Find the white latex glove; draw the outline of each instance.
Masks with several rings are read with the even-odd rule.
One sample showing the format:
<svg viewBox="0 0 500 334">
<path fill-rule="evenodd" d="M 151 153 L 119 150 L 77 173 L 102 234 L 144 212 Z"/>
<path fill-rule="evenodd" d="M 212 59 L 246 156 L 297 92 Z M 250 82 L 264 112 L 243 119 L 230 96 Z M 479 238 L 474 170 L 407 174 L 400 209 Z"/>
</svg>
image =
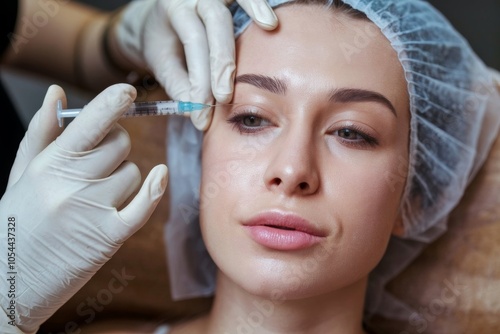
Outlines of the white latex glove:
<svg viewBox="0 0 500 334">
<path fill-rule="evenodd" d="M 235 64 L 235 44 L 231 14 L 227 6 L 233 0 L 137 0 L 131 2 L 125 9 L 116 29 L 116 37 L 122 53 L 137 66 L 147 66 L 172 99 L 213 104 L 212 94 L 219 103 L 227 103 L 232 99 Z M 278 23 L 277 18 L 266 0 L 236 0 L 261 28 L 268 30 L 275 29 Z M 212 116 L 212 108 L 199 112 L 192 112 L 191 119 L 198 130 L 206 130 L 210 124 Z"/>
<path fill-rule="evenodd" d="M 140 171 L 136 165 L 125 160 L 130 150 L 130 140 L 126 131 L 115 122 L 134 100 L 136 92 L 131 85 L 120 84 L 108 88 L 87 105 L 79 116 L 60 134 L 55 114 L 57 99 L 65 100 L 63 89 L 56 86 L 49 88 L 42 107 L 35 115 L 23 140 L 11 172 L 8 187 L 0 202 L 0 244 L 2 249 L 0 283 L 0 303 L 4 315 L 0 315 L 1 333 L 32 333 L 87 282 L 102 265 L 118 250 L 121 245 L 147 221 L 163 194 L 167 183 L 167 167 L 161 164 L 152 169 L 139 191 L 127 206 L 121 207 L 137 189 L 141 181 Z M 18 329 L 8 324 L 9 318 L 5 315 L 14 315 Z M 9 308 L 13 300 L 15 308 Z"/>
</svg>

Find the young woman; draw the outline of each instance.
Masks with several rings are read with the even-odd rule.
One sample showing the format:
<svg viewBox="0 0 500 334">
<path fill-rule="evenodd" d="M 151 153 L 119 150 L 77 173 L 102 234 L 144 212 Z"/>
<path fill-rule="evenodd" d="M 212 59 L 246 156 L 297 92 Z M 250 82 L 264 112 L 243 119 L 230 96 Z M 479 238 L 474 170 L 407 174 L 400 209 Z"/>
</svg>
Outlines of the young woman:
<svg viewBox="0 0 500 334">
<path fill-rule="evenodd" d="M 381 32 L 368 20 L 353 18 L 348 14 L 319 6 L 289 5 L 276 10 L 281 25 L 275 34 L 260 34 L 251 26 L 238 38 L 237 71 L 233 107 L 216 109 L 212 126 L 205 135 L 203 145 L 200 223 L 206 246 L 219 270 L 214 305 L 210 315 L 201 321 L 200 333 L 231 333 L 248 326 L 256 333 L 362 333 L 362 317 L 368 275 L 381 259 L 392 232 L 398 230 L 401 219 L 400 202 L 405 182 L 390 185 L 384 175 L 397 175 L 400 162 L 408 159 L 409 128 L 410 124 L 409 102 L 403 69 L 394 50 Z M 342 46 L 353 42 L 360 31 L 372 31 L 366 52 L 348 56 Z M 230 186 L 211 196 L 210 186 L 224 171 L 230 175 Z"/>
<path fill-rule="evenodd" d="M 475 55 L 466 42 L 437 11 L 425 2 L 410 0 L 344 1 L 271 1 L 281 25 L 273 32 L 259 31 L 238 8 L 234 12 L 237 41 L 237 66 L 233 104 L 216 108 L 213 122 L 203 138 L 200 201 L 200 222 L 204 243 L 218 269 L 215 299 L 210 314 L 194 321 L 173 326 L 170 333 L 363 333 L 363 322 L 373 313 L 406 316 L 405 310 L 383 294 L 383 285 L 414 258 L 424 246 L 443 234 L 448 214 L 461 198 L 468 183 L 482 164 L 499 127 L 499 96 L 491 73 Z"/>
</svg>

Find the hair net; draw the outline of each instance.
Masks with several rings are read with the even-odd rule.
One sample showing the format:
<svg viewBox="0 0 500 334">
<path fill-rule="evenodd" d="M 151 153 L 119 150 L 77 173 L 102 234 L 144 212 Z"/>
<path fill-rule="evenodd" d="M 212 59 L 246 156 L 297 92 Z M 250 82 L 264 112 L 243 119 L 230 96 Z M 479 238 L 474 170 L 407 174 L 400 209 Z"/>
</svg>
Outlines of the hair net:
<svg viewBox="0 0 500 334">
<path fill-rule="evenodd" d="M 376 313 L 393 318 L 408 319 L 411 309 L 384 292 L 384 286 L 416 257 L 428 243 L 432 242 L 445 231 L 448 217 L 453 208 L 457 205 L 467 186 L 483 163 L 497 134 L 500 122 L 500 98 L 495 81 L 495 74 L 475 54 L 467 42 L 440 13 L 425 1 L 415 0 L 344 0 L 343 2 L 364 13 L 382 31 L 397 53 L 406 77 L 410 99 L 410 110 L 411 116 L 409 157 L 401 161 L 401 167 L 408 171 L 406 178 L 396 175 L 385 175 L 387 182 L 406 182 L 401 208 L 405 233 L 401 238 L 393 237 L 381 262 L 371 275 L 367 296 L 367 316 Z M 232 9 L 236 37 L 242 33 L 251 21 L 242 8 L 234 3 Z M 274 6 L 293 1 L 285 0 L 269 0 L 270 5 Z"/>
</svg>

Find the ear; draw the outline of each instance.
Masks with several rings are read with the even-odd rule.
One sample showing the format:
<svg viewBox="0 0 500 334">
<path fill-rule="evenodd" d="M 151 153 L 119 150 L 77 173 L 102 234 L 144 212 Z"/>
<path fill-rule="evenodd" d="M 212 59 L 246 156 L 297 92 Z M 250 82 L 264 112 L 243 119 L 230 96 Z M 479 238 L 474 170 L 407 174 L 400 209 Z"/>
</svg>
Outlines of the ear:
<svg viewBox="0 0 500 334">
<path fill-rule="evenodd" d="M 401 237 L 404 236 L 404 226 L 402 217 L 401 213 L 399 213 L 395 221 L 393 226 L 392 235 L 395 236 Z"/>
</svg>

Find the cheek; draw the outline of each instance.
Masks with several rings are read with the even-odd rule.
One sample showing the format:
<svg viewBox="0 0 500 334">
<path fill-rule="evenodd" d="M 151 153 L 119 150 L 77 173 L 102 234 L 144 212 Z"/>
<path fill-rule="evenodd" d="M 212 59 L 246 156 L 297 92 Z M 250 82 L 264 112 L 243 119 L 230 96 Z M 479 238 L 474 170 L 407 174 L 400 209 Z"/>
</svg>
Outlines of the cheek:
<svg viewBox="0 0 500 334">
<path fill-rule="evenodd" d="M 355 165 L 351 165 L 343 169 L 339 173 L 337 180 L 337 185 L 333 188 L 336 193 L 331 196 L 342 198 L 343 205 L 339 208 L 344 210 L 355 216 L 365 216 L 362 220 L 368 223 L 373 220 L 376 221 L 389 221 L 395 219 L 399 205 L 404 183 L 404 177 L 396 178 L 396 173 L 394 167 L 391 162 L 386 159 L 373 159 L 367 166 Z"/>
<path fill-rule="evenodd" d="M 263 166 L 258 149 L 254 146 L 249 144 L 247 140 L 241 140 L 227 132 L 215 131 L 213 136 L 209 133 L 205 136 L 203 144 L 202 171 L 200 194 L 200 225 L 204 241 L 208 251 L 216 263 L 222 268 L 238 268 L 238 260 L 229 255 L 226 250 L 234 251 L 235 247 L 234 240 L 241 240 L 237 238 L 244 238 L 235 226 L 238 216 L 237 211 L 255 204 L 256 196 L 262 184 Z M 245 254 L 244 250 L 238 245 L 239 251 Z M 252 250 L 248 249 L 247 254 Z"/>
<path fill-rule="evenodd" d="M 238 205 L 243 205 L 252 199 L 253 197 L 249 190 L 255 190 L 255 185 L 262 184 L 262 176 L 263 171 L 262 164 L 258 164 L 259 148 L 247 140 L 240 140 L 229 132 L 219 131 L 214 131 L 215 135 L 209 133 L 205 136 L 203 145 L 202 168 L 202 174 L 200 194 L 200 202 L 202 218 L 210 214 L 213 219 L 218 217 L 212 216 L 223 212 L 227 215 L 228 210 Z"/>
<path fill-rule="evenodd" d="M 396 172 L 395 158 L 386 156 L 378 159 L 370 159 L 370 163 L 362 164 L 351 164 L 339 170 L 335 178 L 336 182 L 331 184 L 327 198 L 333 199 L 329 206 L 334 209 L 337 220 L 341 222 L 343 232 L 344 258 L 349 258 L 358 263 L 357 269 L 364 271 L 359 273 L 361 275 L 365 274 L 364 270 L 373 268 L 377 264 L 384 253 L 394 225 L 399 213 L 399 208 L 404 182 L 392 183 L 388 181 L 387 176 Z"/>
</svg>

